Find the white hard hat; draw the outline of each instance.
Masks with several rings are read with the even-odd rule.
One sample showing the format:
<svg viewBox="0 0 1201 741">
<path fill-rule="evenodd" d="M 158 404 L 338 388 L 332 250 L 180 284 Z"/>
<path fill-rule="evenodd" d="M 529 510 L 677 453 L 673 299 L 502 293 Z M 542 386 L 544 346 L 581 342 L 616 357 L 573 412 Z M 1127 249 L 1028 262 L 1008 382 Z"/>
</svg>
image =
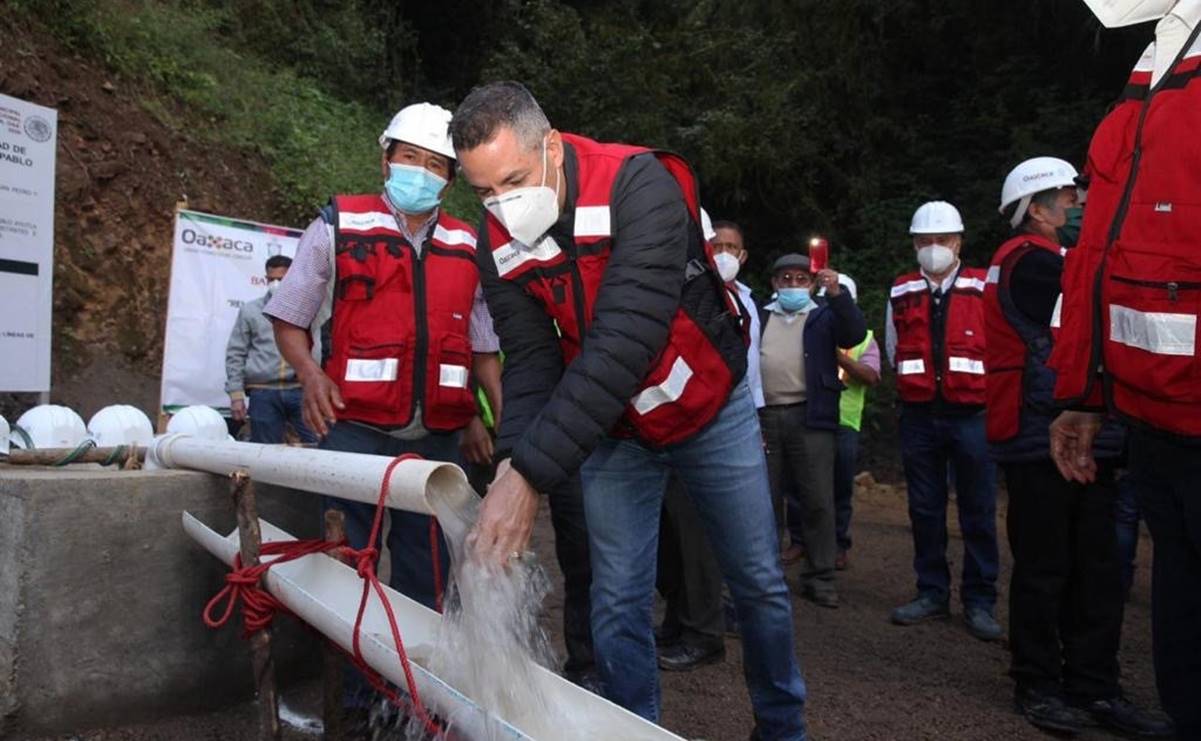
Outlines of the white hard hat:
<svg viewBox="0 0 1201 741">
<path fill-rule="evenodd" d="M 944 234 L 961 233 L 965 230 L 959 211 L 951 204 L 944 201 L 932 201 L 924 204 L 914 213 L 909 231 L 910 235 L 925 234 Z"/>
<path fill-rule="evenodd" d="M 710 241 L 716 237 L 716 233 L 712 223 L 711 218 L 708 213 L 703 207 L 700 210 L 702 232 L 705 242 Z"/>
<path fill-rule="evenodd" d="M 1178 0 L 1084 0 L 1085 4 L 1105 27 L 1112 28 L 1127 26 L 1162 18 L 1167 15 L 1176 4 Z"/>
<path fill-rule="evenodd" d="M 225 440 L 229 438 L 228 428 L 224 419 L 215 409 L 202 405 L 194 405 L 183 408 L 172 416 L 167 425 L 167 432 L 191 435 L 204 439 L 213 440 Z"/>
<path fill-rule="evenodd" d="M 153 439 L 154 433 L 153 427 L 147 415 L 137 408 L 129 405 L 112 405 L 99 410 L 88 422 L 87 429 L 99 447 L 113 447 L 121 445 L 148 445 Z"/>
<path fill-rule="evenodd" d="M 37 406 L 25 412 L 17 421 L 17 426 L 24 430 L 33 446 L 40 449 L 55 448 L 75 448 L 87 438 L 87 431 L 83 421 L 77 413 L 67 407 L 47 404 Z"/>
<path fill-rule="evenodd" d="M 1078 171 L 1067 161 L 1053 157 L 1035 157 L 1019 164 L 1007 175 L 1002 188 L 999 212 L 1003 214 L 1008 207 L 1016 202 L 1017 206 L 1010 220 L 1011 226 L 1016 227 L 1022 222 L 1033 196 L 1044 191 L 1066 187 L 1075 187 Z"/>
<path fill-rule="evenodd" d="M 454 161 L 455 155 L 448 128 L 453 114 L 447 109 L 428 103 L 419 103 L 405 107 L 394 116 L 379 139 L 380 146 L 386 149 L 390 140 L 401 141 L 418 146 L 448 157 Z"/>
<path fill-rule="evenodd" d="M 2 416 L 0 416 L 0 456 L 7 456 L 9 452 L 10 442 L 10 426 L 6 419 Z"/>
</svg>

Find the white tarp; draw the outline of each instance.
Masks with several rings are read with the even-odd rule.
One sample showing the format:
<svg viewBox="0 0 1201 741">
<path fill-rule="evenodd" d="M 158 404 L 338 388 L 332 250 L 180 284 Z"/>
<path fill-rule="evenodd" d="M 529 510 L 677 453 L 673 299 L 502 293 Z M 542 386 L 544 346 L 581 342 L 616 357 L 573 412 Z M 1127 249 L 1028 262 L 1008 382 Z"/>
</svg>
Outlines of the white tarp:
<svg viewBox="0 0 1201 741">
<path fill-rule="evenodd" d="M 57 114 L 55 110 L 0 94 L 0 359 L 0 391 L 44 392 L 50 389 L 55 173 Z"/>
<path fill-rule="evenodd" d="M 292 258 L 302 231 L 180 209 L 176 216 L 162 377 L 161 405 L 164 412 L 170 413 L 185 405 L 202 404 L 226 411 L 230 402 L 224 390 L 226 344 L 242 303 L 262 296 L 266 292 L 265 263 L 269 257 L 281 254 Z"/>
</svg>

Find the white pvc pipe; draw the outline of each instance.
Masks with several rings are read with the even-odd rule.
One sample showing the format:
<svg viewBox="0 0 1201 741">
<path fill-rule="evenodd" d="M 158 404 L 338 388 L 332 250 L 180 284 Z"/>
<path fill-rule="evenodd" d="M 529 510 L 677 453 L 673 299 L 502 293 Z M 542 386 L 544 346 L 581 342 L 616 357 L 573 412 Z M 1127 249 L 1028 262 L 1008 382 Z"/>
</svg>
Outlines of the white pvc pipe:
<svg viewBox="0 0 1201 741">
<path fill-rule="evenodd" d="M 570 727 L 547 727 L 549 722 L 535 707 L 503 719 L 491 714 L 425 668 L 426 660 L 436 642 L 441 616 L 390 588 L 384 587 L 399 626 L 422 702 L 436 714 L 452 723 L 449 738 L 488 741 L 503 739 L 536 739 L 540 741 L 575 741 L 609 739 L 636 741 L 682 741 L 680 737 L 586 690 L 541 667 L 535 667 L 533 691 L 546 699 L 549 706 L 569 709 Z M 266 576 L 266 589 L 296 615 L 348 651 L 352 650 L 353 628 L 363 584 L 354 569 L 324 554 L 314 554 L 270 568 Z M 373 595 L 365 612 L 360 638 L 361 650 L 366 663 L 399 687 L 407 686 L 382 605 Z M 237 529 L 224 538 L 184 511 L 182 524 L 187 533 L 220 560 L 231 565 L 240 546 Z M 288 533 L 260 519 L 263 543 L 294 539 Z M 492 658 L 482 655 L 476 660 L 488 662 Z"/>
<path fill-rule="evenodd" d="M 189 468 L 227 476 L 240 469 L 246 470 L 252 480 L 373 504 L 378 502 L 381 483 L 391 457 L 278 445 L 269 445 L 222 440 L 209 440 L 182 434 L 168 434 L 156 438 L 147 450 L 147 468 Z M 461 468 L 451 463 L 423 460 L 406 460 L 397 465 L 390 480 L 387 506 L 427 514 L 435 514 L 429 503 L 438 497 L 458 507 L 467 506 L 475 496 Z"/>
</svg>

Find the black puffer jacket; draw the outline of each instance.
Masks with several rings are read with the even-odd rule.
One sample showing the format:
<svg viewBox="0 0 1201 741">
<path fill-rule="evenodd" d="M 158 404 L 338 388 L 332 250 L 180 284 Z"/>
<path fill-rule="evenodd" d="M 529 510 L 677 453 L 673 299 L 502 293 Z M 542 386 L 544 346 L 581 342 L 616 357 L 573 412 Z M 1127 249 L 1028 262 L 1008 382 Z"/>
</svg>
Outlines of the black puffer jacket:
<svg viewBox="0 0 1201 741">
<path fill-rule="evenodd" d="M 483 224 L 477 249 L 481 280 L 505 358 L 503 377 L 503 409 L 497 444 L 497 459 L 510 457 L 513 466 L 540 492 L 550 491 L 573 475 L 596 446 L 612 430 L 668 339 L 670 322 L 680 301 L 691 239 L 701 239 L 691 221 L 678 184 L 651 153 L 631 157 L 617 177 L 612 204 L 613 245 L 580 354 L 565 369 L 554 323 L 538 301 L 514 283 L 499 278 Z M 574 250 L 573 233 L 578 162 L 570 145 L 565 145 L 566 208 L 549 233 L 563 250 Z"/>
</svg>

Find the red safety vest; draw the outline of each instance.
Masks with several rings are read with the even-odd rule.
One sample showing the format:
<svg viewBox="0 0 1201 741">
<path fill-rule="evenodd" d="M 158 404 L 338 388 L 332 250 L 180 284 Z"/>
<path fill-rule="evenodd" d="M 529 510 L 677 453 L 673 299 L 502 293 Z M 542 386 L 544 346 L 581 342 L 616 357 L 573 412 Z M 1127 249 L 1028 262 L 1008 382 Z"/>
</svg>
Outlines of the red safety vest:
<svg viewBox="0 0 1201 741">
<path fill-rule="evenodd" d="M 1136 65 L 1122 99 L 1098 126 L 1090 146 L 1086 171 L 1090 178 L 1087 205 L 1079 244 L 1066 257 L 1061 333 L 1050 363 L 1057 372 L 1056 398 L 1071 403 L 1100 404 L 1103 399 L 1122 416 L 1180 436 L 1201 437 L 1201 363 L 1198 359 L 1198 319 L 1201 309 L 1201 151 L 1197 132 L 1201 127 L 1201 43 L 1197 39 L 1198 26 L 1176 62 L 1153 89 L 1150 85 L 1154 58 L 1154 43 Z"/>
<path fill-rule="evenodd" d="M 417 404 L 421 404 L 423 424 L 430 430 L 447 431 L 463 428 L 476 413 L 470 380 L 472 353 L 468 332 L 474 296 L 479 283 L 475 254 L 476 235 L 472 228 L 441 211 L 419 260 L 381 195 L 343 195 L 332 199 L 336 282 L 333 309 L 331 351 L 324 370 L 337 383 L 345 405 L 344 418 L 389 427 L 410 424 Z"/>
<path fill-rule="evenodd" d="M 1009 283 L 1013 267 L 1025 254 L 1038 249 L 1065 254 L 1059 245 L 1037 235 L 1023 233 L 1005 242 L 994 254 L 988 270 L 984 295 L 985 310 L 987 417 L 986 431 L 989 442 L 1003 442 L 1014 438 L 1020 431 L 1021 412 L 1025 401 L 1026 387 L 1024 380 L 1029 361 L 1030 347 L 1007 318 L 1002 303 L 1002 295 L 1009 296 Z M 1046 329 L 1045 340 L 1056 332 L 1055 326 Z"/>
<path fill-rule="evenodd" d="M 890 295 L 897 340 L 895 360 L 899 395 L 904 402 L 919 403 L 933 401 L 938 392 L 947 403 L 981 405 L 985 404 L 985 330 L 983 294 L 986 272 L 975 268 L 962 267 L 943 301 L 947 302 L 942 357 L 937 368 L 933 354 L 931 295 L 926 278 L 919 271 L 903 275 L 894 282 Z"/>
<path fill-rule="evenodd" d="M 611 201 L 617 176 L 629 158 L 652 150 L 628 145 L 600 143 L 577 135 L 563 134 L 563 141 L 573 148 L 577 160 L 578 192 L 574 206 L 574 241 L 564 249 L 548 236 L 532 248 L 515 245 L 505 228 L 491 213 L 486 214 L 488 237 L 499 277 L 521 284 L 523 290 L 539 301 L 558 326 L 565 366 L 578 355 L 593 314 L 598 292 L 613 245 Z M 685 440 L 707 425 L 725 404 L 734 383 L 742 377 L 746 348 L 741 346 L 741 359 L 725 358 L 681 303 L 674 316 L 667 341 L 613 433 L 618 435 L 635 436 L 652 445 L 665 445 Z M 745 339 L 745 327 L 714 265 L 708 247 L 705 254 L 692 255 L 688 270 L 696 274 L 693 280 L 705 280 Z M 675 154 L 653 152 L 680 185 L 695 228 L 699 231 L 699 208 L 696 181 L 689 165 Z"/>
</svg>

